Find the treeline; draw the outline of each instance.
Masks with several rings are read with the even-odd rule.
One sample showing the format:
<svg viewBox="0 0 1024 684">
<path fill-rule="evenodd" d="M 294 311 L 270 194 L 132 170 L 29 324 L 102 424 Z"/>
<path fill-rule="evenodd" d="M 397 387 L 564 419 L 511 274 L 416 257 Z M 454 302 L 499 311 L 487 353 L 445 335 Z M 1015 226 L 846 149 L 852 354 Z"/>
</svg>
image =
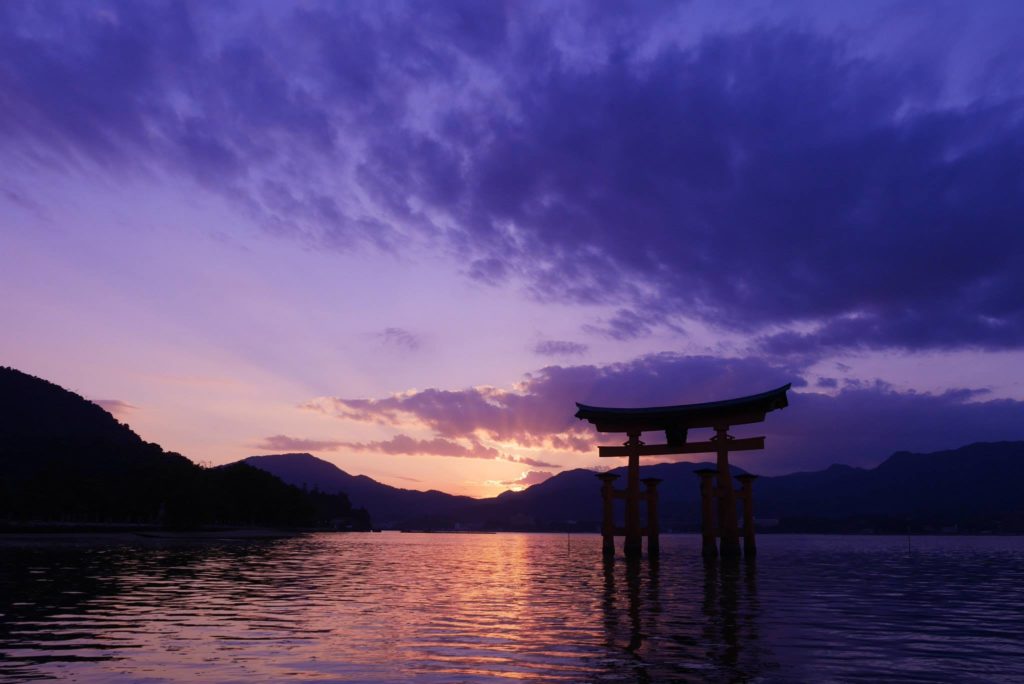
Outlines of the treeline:
<svg viewBox="0 0 1024 684">
<path fill-rule="evenodd" d="M 272 475 L 243 463 L 204 469 L 184 457 L 143 440 L 100 407 L 56 385 L 8 368 L 0 368 L 0 520 L 10 524 L 53 522 L 78 524 L 113 523 L 159 525 L 174 528 L 192 528 L 211 525 L 312 527 L 363 530 L 372 525 L 365 509 L 354 509 L 346 495 L 303 490 L 286 484 Z"/>
<path fill-rule="evenodd" d="M 242 463 L 214 468 L 201 468 L 180 455 L 162 451 L 157 445 L 147 444 L 130 457 L 117 446 L 101 443 L 87 446 L 55 445 L 16 450 L 0 449 L 0 462 L 19 467 L 4 468 L 5 476 L 0 481 L 0 519 L 8 522 L 117 523 L 150 524 L 182 529 L 214 525 L 308 527 L 365 530 L 372 526 L 367 511 L 353 508 L 346 495 L 303 490 L 286 484 L 268 473 Z"/>
</svg>

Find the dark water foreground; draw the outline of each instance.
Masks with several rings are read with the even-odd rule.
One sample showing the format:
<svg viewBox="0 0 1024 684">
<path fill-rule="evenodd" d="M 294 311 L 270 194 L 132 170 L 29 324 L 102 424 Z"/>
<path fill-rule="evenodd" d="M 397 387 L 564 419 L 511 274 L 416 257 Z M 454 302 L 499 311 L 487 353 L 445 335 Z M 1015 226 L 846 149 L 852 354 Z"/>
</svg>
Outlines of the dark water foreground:
<svg viewBox="0 0 1024 684">
<path fill-rule="evenodd" d="M 696 536 L 666 536 L 660 563 L 602 563 L 598 536 L 418 534 L 305 535 L 290 539 L 219 542 L 82 540 L 74 542 L 0 540 L 0 679 L 63 678 L 83 682 L 347 680 L 447 682 L 517 679 L 584 681 L 1024 681 L 1024 538 L 912 538 L 880 537 L 763 536 L 757 564 L 703 564 Z"/>
</svg>

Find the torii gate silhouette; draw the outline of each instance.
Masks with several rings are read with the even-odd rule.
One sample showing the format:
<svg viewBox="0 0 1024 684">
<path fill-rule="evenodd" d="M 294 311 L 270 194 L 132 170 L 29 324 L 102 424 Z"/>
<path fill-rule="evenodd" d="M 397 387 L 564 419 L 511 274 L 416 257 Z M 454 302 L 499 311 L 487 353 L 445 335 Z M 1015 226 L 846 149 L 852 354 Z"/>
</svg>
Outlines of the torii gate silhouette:
<svg viewBox="0 0 1024 684">
<path fill-rule="evenodd" d="M 639 470 L 640 456 L 707 453 L 717 453 L 717 468 L 696 470 L 701 479 L 702 509 L 702 553 L 707 556 L 735 557 L 740 555 L 736 500 L 740 497 L 744 506 L 744 553 L 750 557 L 756 553 L 752 504 L 752 482 L 757 476 L 739 475 L 743 489 L 735 492 L 728 462 L 728 452 L 764 449 L 764 436 L 737 439 L 727 433 L 731 426 L 762 422 L 768 412 L 788 406 L 787 392 L 791 384 L 755 395 L 707 403 L 643 408 L 614 408 L 590 406 L 578 403 L 575 417 L 591 422 L 599 432 L 624 433 L 629 437 L 623 446 L 599 446 L 599 457 L 628 457 L 627 486 L 625 490 L 615 490 L 612 483 L 619 475 L 604 473 L 597 475 L 603 482 L 603 551 L 605 555 L 614 555 L 614 534 L 625 534 L 624 553 L 629 559 L 642 555 L 642 536 L 648 536 L 648 555 L 658 555 L 657 478 L 645 478 L 648 519 L 646 529 L 641 526 L 639 505 L 641 500 Z M 625 528 L 615 528 L 612 514 L 614 498 L 625 498 Z M 713 428 L 716 434 L 708 441 L 687 443 L 688 429 Z M 664 431 L 666 444 L 648 445 L 640 440 L 641 433 L 650 431 Z M 715 537 L 720 537 L 720 551 L 716 548 Z"/>
</svg>

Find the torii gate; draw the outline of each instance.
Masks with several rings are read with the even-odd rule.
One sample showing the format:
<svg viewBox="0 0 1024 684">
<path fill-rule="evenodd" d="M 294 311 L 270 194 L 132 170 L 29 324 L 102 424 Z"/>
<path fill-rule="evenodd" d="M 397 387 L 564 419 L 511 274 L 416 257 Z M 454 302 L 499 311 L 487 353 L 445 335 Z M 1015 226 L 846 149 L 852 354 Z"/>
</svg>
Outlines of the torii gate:
<svg viewBox="0 0 1024 684">
<path fill-rule="evenodd" d="M 604 554 L 614 555 L 614 536 L 617 532 L 625 534 L 624 552 L 627 557 L 639 557 L 642 553 L 642 536 L 648 536 L 648 555 L 657 555 L 659 547 L 658 539 L 656 478 L 645 478 L 648 522 L 646 529 L 641 526 L 639 505 L 641 500 L 639 469 L 639 457 L 644 456 L 707 453 L 717 453 L 717 470 L 697 470 L 701 480 L 702 508 L 702 551 L 705 556 L 717 556 L 715 536 L 722 538 L 720 552 L 723 557 L 737 557 L 740 553 L 736 505 L 737 495 L 744 503 L 744 551 L 748 556 L 756 553 L 752 506 L 752 475 L 741 475 L 742 490 L 735 492 L 728 462 L 729 451 L 758 450 L 764 448 L 764 436 L 737 439 L 728 434 L 730 426 L 762 422 L 768 412 L 788 406 L 786 393 L 792 385 L 788 384 L 770 391 L 745 397 L 713 402 L 673 406 L 640 408 L 609 408 L 578 404 L 577 418 L 587 420 L 600 432 L 625 433 L 629 437 L 623 446 L 599 446 L 599 457 L 628 457 L 627 486 L 625 490 L 614 490 L 612 483 L 619 475 L 604 473 L 597 475 L 603 482 L 602 493 L 604 500 L 602 532 Z M 624 529 L 616 529 L 612 518 L 613 498 L 625 498 L 626 504 Z M 709 441 L 686 443 L 688 429 L 713 428 L 716 434 Z M 641 432 L 665 431 L 666 444 L 648 445 L 640 440 Z M 717 536 L 715 522 L 717 498 Z M 717 488 L 712 480 L 717 473 Z"/>
</svg>

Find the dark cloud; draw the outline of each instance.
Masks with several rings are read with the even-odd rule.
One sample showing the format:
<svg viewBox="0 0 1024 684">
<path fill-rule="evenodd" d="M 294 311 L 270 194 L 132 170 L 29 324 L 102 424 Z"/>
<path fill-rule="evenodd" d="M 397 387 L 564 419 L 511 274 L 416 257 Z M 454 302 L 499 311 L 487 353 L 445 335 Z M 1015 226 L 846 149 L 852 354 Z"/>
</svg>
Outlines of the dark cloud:
<svg viewBox="0 0 1024 684">
<path fill-rule="evenodd" d="M 622 312 L 594 329 L 617 339 L 632 339 L 681 315 L 758 337 L 765 354 L 809 356 L 849 348 L 1020 348 L 1024 340 L 1024 108 L 998 45 L 974 83 L 999 85 L 949 99 L 942 66 L 899 53 L 871 56 L 843 38 L 768 24 L 752 30 L 720 29 L 690 44 L 650 42 L 651 28 L 669 20 L 659 8 L 630 13 L 616 6 L 472 3 L 293 5 L 3 3 L 0 9 L 0 147 L 8 158 L 65 168 L 88 162 L 115 174 L 171 170 L 231 199 L 270 228 L 343 250 L 362 243 L 402 250 L 410 234 L 464 259 L 468 276 L 492 284 L 520 278 L 538 298 L 614 305 Z"/>
<path fill-rule="evenodd" d="M 569 341 L 553 340 L 544 340 L 536 343 L 533 348 L 534 353 L 543 356 L 583 356 L 589 349 L 588 345 L 581 343 Z"/>
<path fill-rule="evenodd" d="M 611 443 L 615 438 L 595 434 L 590 425 L 574 419 L 575 402 L 616 406 L 671 405 L 743 396 L 792 382 L 797 389 L 790 393 L 790 408 L 771 413 L 763 425 L 737 427 L 737 435 L 767 434 L 769 447 L 764 452 L 736 454 L 737 464 L 765 474 L 820 468 L 831 464 L 874 465 L 896 450 L 927 452 L 976 442 L 1024 438 L 1024 402 L 986 399 L 985 390 L 965 389 L 936 394 L 897 391 L 885 383 L 848 382 L 835 394 L 820 394 L 809 390 L 797 371 L 755 359 L 729 359 L 660 354 L 608 366 L 550 366 L 530 375 L 513 392 L 480 387 L 457 391 L 431 389 L 378 399 L 319 399 L 310 405 L 349 420 L 371 421 L 399 426 L 411 421 L 429 426 L 444 440 L 473 439 L 478 435 L 526 446 L 594 452 L 597 443 Z"/>
<path fill-rule="evenodd" d="M 978 401 L 977 391 L 957 391 L 935 394 L 896 391 L 883 383 L 871 386 L 845 388 L 834 396 L 810 393 L 792 393 L 790 408 L 772 415 L 759 433 L 768 435 L 767 451 L 759 454 L 746 454 L 736 462 L 757 472 L 783 472 L 816 469 L 833 462 L 872 467 L 895 450 L 908 450 L 922 453 L 961 446 L 972 442 L 1024 439 L 1024 402 L 1009 400 Z"/>
<path fill-rule="evenodd" d="M 650 317 L 646 318 L 635 312 L 627 309 L 620 309 L 608 320 L 600 324 L 588 324 L 583 327 L 586 332 L 596 334 L 620 341 L 632 340 L 650 335 L 657 323 L 653 323 Z"/>
</svg>

